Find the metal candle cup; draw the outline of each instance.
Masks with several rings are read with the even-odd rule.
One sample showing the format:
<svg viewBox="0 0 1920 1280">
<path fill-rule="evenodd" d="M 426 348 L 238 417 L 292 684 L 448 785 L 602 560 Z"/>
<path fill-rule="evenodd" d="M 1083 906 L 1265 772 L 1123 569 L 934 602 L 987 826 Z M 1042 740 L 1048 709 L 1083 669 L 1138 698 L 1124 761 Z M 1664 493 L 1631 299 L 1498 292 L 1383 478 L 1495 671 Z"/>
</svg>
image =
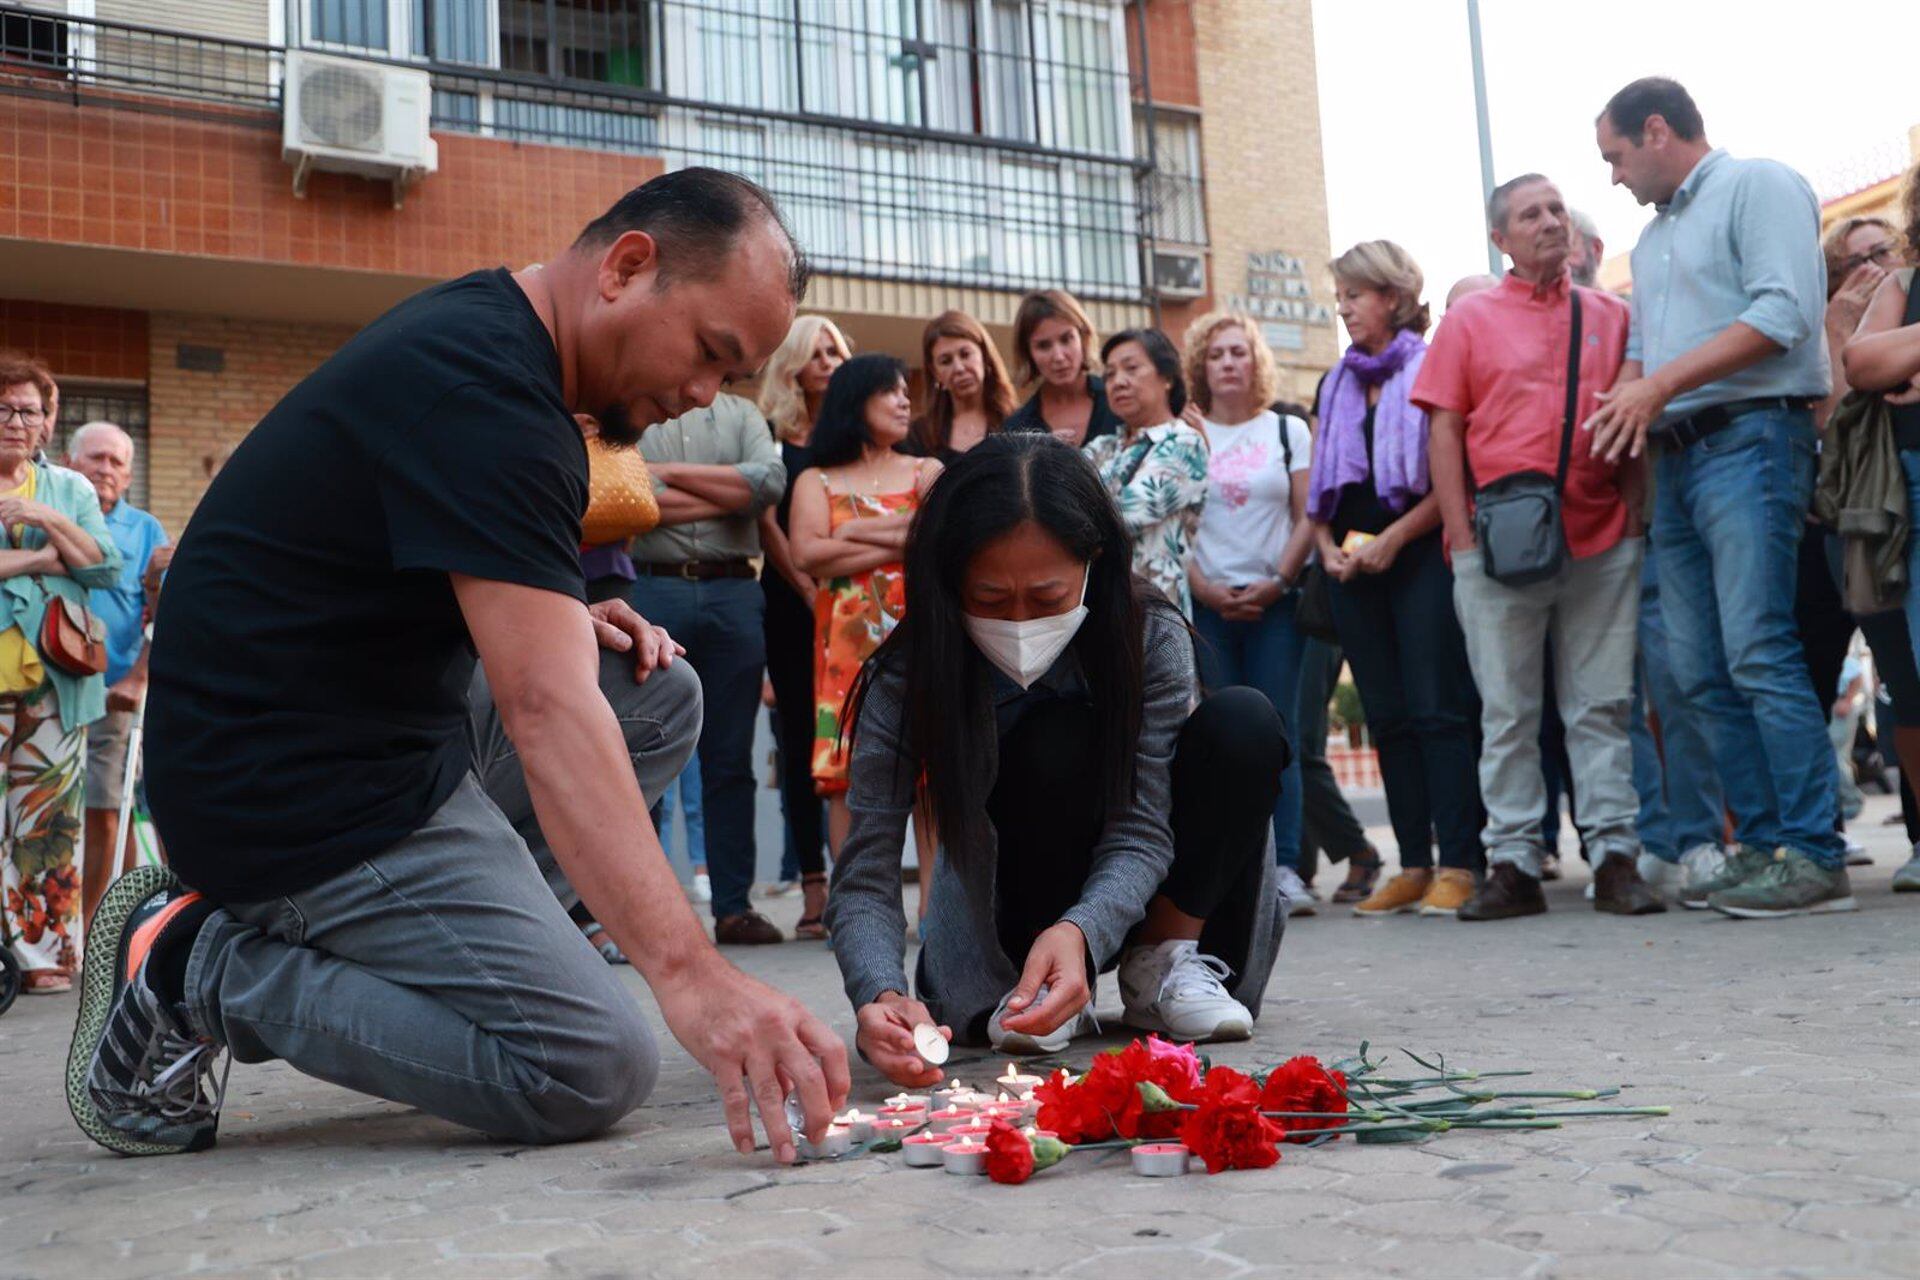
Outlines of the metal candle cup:
<svg viewBox="0 0 1920 1280">
<path fill-rule="evenodd" d="M 879 1109 L 877 1119 L 881 1121 L 898 1121 L 906 1124 L 910 1127 L 915 1127 L 926 1122 L 929 1113 L 923 1103 L 916 1106 L 884 1106 Z"/>
<path fill-rule="evenodd" d="M 800 1155 L 808 1159 L 827 1159 L 847 1155 L 851 1149 L 853 1140 L 850 1131 L 846 1126 L 835 1124 L 829 1127 L 819 1144 L 812 1143 L 802 1135 L 796 1135 L 796 1145 Z"/>
<path fill-rule="evenodd" d="M 949 1141 L 945 1134 L 923 1133 L 907 1136 L 902 1143 L 902 1153 L 907 1167 L 940 1167 L 944 1160 L 942 1149 Z"/>
<path fill-rule="evenodd" d="M 931 1092 L 930 1099 L 931 1109 L 936 1112 L 956 1103 L 962 1096 L 971 1093 L 971 1089 L 956 1078 L 946 1082 Z"/>
<path fill-rule="evenodd" d="M 970 1139 L 983 1142 L 992 1129 L 992 1124 L 985 1122 L 972 1122 L 954 1125 L 945 1132 L 948 1139 L 959 1140 Z"/>
<path fill-rule="evenodd" d="M 874 1137 L 876 1117 L 855 1108 L 842 1115 L 834 1117 L 833 1125 L 847 1127 L 852 1143 L 865 1143 Z"/>
<path fill-rule="evenodd" d="M 929 1128 L 936 1133 L 944 1133 L 956 1125 L 971 1123 L 978 1114 L 974 1108 L 951 1105 L 928 1115 Z"/>
<path fill-rule="evenodd" d="M 1171 1143 L 1137 1145 L 1130 1151 L 1134 1172 L 1142 1176 L 1155 1177 L 1181 1176 L 1187 1173 L 1190 1152 L 1184 1145 Z"/>
<path fill-rule="evenodd" d="M 874 1120 L 871 1125 L 871 1138 L 881 1140 L 903 1139 L 909 1134 L 918 1129 L 924 1121 L 924 1117 L 909 1119 L 881 1117 Z"/>
<path fill-rule="evenodd" d="M 1005 1073 L 993 1081 L 996 1086 L 1007 1093 L 1019 1098 L 1025 1098 L 1044 1081 L 1040 1076 L 1020 1072 L 1016 1063 L 1009 1062 Z"/>
<path fill-rule="evenodd" d="M 983 1175 L 985 1171 L 986 1148 L 984 1144 L 964 1138 L 961 1142 L 949 1144 L 942 1148 L 943 1164 L 947 1173 L 959 1175 Z"/>
</svg>

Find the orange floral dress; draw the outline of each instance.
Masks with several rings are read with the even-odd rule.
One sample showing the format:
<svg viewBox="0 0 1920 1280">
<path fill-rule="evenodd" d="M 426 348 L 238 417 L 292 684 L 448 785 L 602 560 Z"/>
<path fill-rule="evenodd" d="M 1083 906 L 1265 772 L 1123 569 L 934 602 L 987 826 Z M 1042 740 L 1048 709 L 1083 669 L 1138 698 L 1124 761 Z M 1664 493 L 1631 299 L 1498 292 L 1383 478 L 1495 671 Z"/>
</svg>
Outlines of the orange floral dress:
<svg viewBox="0 0 1920 1280">
<path fill-rule="evenodd" d="M 844 703 L 863 664 L 898 623 L 905 611 L 904 565 L 896 561 L 853 575 L 823 581 L 815 597 L 815 686 L 816 722 L 812 769 L 817 792 L 823 796 L 842 794 L 848 789 L 848 743 L 841 738 Z M 875 495 L 834 492 L 824 472 L 817 473 L 827 490 L 831 531 L 854 519 L 883 517 L 916 510 L 920 499 L 917 487 L 903 492 Z"/>
</svg>

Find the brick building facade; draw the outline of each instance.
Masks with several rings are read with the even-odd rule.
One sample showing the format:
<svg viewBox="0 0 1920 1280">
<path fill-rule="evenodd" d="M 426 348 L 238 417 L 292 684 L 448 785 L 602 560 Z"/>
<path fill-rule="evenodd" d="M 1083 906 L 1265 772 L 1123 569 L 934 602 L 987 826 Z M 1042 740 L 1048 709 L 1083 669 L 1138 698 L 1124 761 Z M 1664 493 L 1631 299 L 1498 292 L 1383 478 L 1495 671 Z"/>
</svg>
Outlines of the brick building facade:
<svg viewBox="0 0 1920 1280">
<path fill-rule="evenodd" d="M 240 439 L 283 392 L 373 316 L 424 285 L 484 266 L 538 261 L 625 190 L 676 163 L 715 163 L 749 173 L 774 190 L 823 269 L 806 308 L 833 315 L 861 349 L 886 349 L 918 364 L 920 325 L 947 305 L 972 310 L 1005 347 L 1021 293 L 1060 284 L 1084 298 L 1102 331 L 1158 320 L 1173 335 L 1214 304 L 1243 305 L 1260 315 L 1297 399 L 1335 356 L 1310 0 L 923 0 L 918 31 L 835 30 L 827 53 L 789 15 L 852 13 L 813 1 L 740 0 L 737 14 L 688 0 L 448 0 L 389 30 L 328 24 L 360 0 L 197 0 L 132 23 L 126 4 L 0 4 L 0 342 L 46 359 L 63 385 L 62 431 L 98 414 L 126 420 L 143 443 L 136 496 L 177 533 L 207 484 L 207 461 Z M 379 67 L 422 67 L 431 74 L 437 170 L 403 191 L 360 177 L 317 171 L 297 196 L 282 146 L 281 94 L 292 51 L 320 46 Z M 466 7 L 492 42 L 453 50 L 424 17 Z M 608 14 L 630 11 L 654 24 L 627 38 L 653 62 L 624 78 Z M 548 26 L 544 70 L 529 71 L 524 24 L 559 12 L 575 27 Z M 717 79 L 716 67 L 764 56 L 760 87 Z M 848 67 L 887 90 L 853 96 Z"/>
</svg>

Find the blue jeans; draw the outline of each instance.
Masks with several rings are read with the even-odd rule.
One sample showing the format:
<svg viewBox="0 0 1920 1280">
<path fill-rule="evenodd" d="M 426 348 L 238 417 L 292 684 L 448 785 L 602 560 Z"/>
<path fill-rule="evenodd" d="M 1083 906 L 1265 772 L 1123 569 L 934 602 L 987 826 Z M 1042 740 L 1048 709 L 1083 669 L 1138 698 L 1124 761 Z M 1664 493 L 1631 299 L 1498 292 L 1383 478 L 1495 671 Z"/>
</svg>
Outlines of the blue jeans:
<svg viewBox="0 0 1920 1280">
<path fill-rule="evenodd" d="M 1407 545 L 1387 572 L 1329 584 L 1334 621 L 1364 707 L 1368 732 L 1376 749 L 1402 868 L 1432 868 L 1437 838 L 1440 866 L 1478 871 L 1483 863 L 1482 828 L 1485 818 L 1478 777 L 1480 703 L 1453 600 L 1453 575 L 1445 559 L 1438 532 Z"/>
<path fill-rule="evenodd" d="M 1194 625 L 1200 636 L 1198 655 L 1202 680 L 1211 692 L 1237 685 L 1252 687 L 1265 695 L 1279 713 L 1291 739 L 1296 736 L 1293 724 L 1306 639 L 1293 624 L 1296 597 L 1290 593 L 1265 611 L 1257 621 L 1230 621 L 1197 602 L 1194 608 Z M 1302 824 L 1301 751 L 1297 741 L 1284 771 L 1272 821 L 1278 865 L 1298 869 Z"/>
<path fill-rule="evenodd" d="M 1718 844 L 1723 835 L 1725 803 L 1710 746 L 1697 719 L 1681 696 L 1670 666 L 1653 555 L 1643 562 L 1639 646 L 1635 670 L 1634 702 L 1630 722 L 1633 781 L 1640 800 L 1638 831 L 1644 850 L 1664 860 L 1676 863 L 1682 853 L 1700 844 Z M 1659 718 L 1662 741 L 1657 745 L 1647 718 L 1649 710 Z"/>
<path fill-rule="evenodd" d="M 1912 648 L 1916 655 L 1916 661 L 1920 663 L 1920 588 L 1913 587 L 1915 571 L 1920 570 L 1920 536 L 1909 534 L 1908 546 L 1909 589 L 1906 596 L 1905 615 Z M 1920 512 L 1920 450 L 1901 450 L 1900 459 L 1905 476 L 1910 513 Z"/>
<path fill-rule="evenodd" d="M 1794 617 L 1799 545 L 1814 478 L 1816 441 L 1809 411 L 1773 408 L 1741 413 L 1728 427 L 1685 448 L 1658 450 L 1654 535 L 1670 664 L 1683 698 L 1699 717 L 1735 817 L 1737 838 L 1762 849 L 1787 846 L 1829 869 L 1843 865 L 1844 845 L 1833 829 L 1837 776 L 1823 708 L 1814 698 Z"/>
<path fill-rule="evenodd" d="M 701 679 L 706 714 L 698 746 L 707 863 L 713 892 L 712 911 L 716 920 L 750 910 L 749 896 L 756 869 L 755 808 L 757 787 L 752 762 L 752 747 L 765 659 L 763 627 L 764 598 L 759 583 L 752 579 L 718 579 L 698 582 L 675 578 L 643 576 L 633 585 L 633 605 L 651 623 L 664 627 L 687 649 L 686 660 Z"/>
<path fill-rule="evenodd" d="M 684 810 L 686 833 L 686 858 L 691 868 L 702 869 L 706 863 L 704 811 L 701 771 L 697 754 L 689 758 L 685 768 L 660 797 L 657 807 L 657 823 L 664 848 L 667 843 L 676 804 Z"/>
</svg>

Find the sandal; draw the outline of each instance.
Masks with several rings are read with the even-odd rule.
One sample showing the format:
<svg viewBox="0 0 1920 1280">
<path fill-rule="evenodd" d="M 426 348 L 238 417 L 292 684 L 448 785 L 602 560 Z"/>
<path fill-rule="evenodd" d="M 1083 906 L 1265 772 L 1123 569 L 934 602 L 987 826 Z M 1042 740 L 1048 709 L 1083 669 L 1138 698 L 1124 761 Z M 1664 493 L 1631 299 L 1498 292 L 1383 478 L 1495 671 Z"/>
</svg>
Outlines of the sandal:
<svg viewBox="0 0 1920 1280">
<path fill-rule="evenodd" d="M 611 936 L 606 933 L 602 925 L 596 921 L 580 925 L 582 934 L 595 948 L 608 965 L 622 965 L 630 963 L 621 949 Z"/>
<path fill-rule="evenodd" d="M 1362 902 L 1372 894 L 1383 868 L 1383 862 L 1378 853 L 1370 850 L 1367 857 L 1354 856 L 1350 858 L 1348 876 L 1333 894 L 1332 901 L 1339 904 Z"/>
<path fill-rule="evenodd" d="M 71 975 L 56 969 L 36 969 L 25 971 L 22 976 L 23 982 L 22 990 L 27 994 L 49 995 L 66 993 L 72 990 L 73 981 Z"/>
<path fill-rule="evenodd" d="M 794 933 L 796 939 L 819 940 L 827 940 L 828 934 L 822 912 L 809 915 L 804 915 L 795 926 Z M 824 886 L 829 879 L 825 872 L 803 874 L 800 882 L 803 890 L 815 886 Z"/>
</svg>

